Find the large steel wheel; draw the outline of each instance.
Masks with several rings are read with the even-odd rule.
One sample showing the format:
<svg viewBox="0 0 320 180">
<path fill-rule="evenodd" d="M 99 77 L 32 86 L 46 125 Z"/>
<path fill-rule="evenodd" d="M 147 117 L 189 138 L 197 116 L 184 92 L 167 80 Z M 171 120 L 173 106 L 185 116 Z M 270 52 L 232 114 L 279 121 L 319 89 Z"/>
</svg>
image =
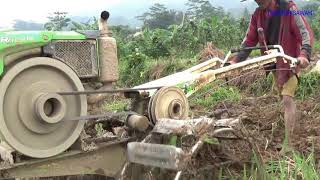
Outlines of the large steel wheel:
<svg viewBox="0 0 320 180">
<path fill-rule="evenodd" d="M 87 103 L 86 96 L 82 95 L 70 96 L 62 96 L 54 92 L 69 91 L 83 91 L 83 85 L 73 70 L 62 62 L 50 58 L 42 57 L 37 57 L 22 61 L 16 64 L 7 71 L 0 82 L 0 130 L 1 138 L 19 152 L 30 157 L 41 158 L 50 157 L 58 154 L 69 148 L 76 140 L 79 136 L 84 126 L 84 121 L 65 121 L 63 120 L 87 114 Z"/>
<path fill-rule="evenodd" d="M 176 87 L 163 87 L 154 94 L 151 98 L 149 102 L 148 110 L 149 118 L 155 125 L 157 121 L 157 120 L 163 118 L 182 120 L 186 119 L 188 116 L 189 106 L 187 98 L 184 93 L 180 88 Z"/>
</svg>

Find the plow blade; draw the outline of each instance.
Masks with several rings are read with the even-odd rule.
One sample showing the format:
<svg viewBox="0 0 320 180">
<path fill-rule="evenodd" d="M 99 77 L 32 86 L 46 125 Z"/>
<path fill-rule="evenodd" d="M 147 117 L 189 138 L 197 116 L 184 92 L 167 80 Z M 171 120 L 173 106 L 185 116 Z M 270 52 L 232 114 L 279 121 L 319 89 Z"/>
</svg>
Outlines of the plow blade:
<svg viewBox="0 0 320 180">
<path fill-rule="evenodd" d="M 239 122 L 239 119 L 224 119 L 216 120 L 208 118 L 203 117 L 198 119 L 180 120 L 167 119 L 163 118 L 158 120 L 157 123 L 152 131 L 153 135 L 161 134 L 170 135 L 192 135 L 198 138 L 198 140 L 193 146 L 193 147 L 186 151 L 171 145 L 155 144 L 140 142 L 132 142 L 128 143 L 127 148 L 127 158 L 129 162 L 134 163 L 150 166 L 158 167 L 167 169 L 178 170 L 185 168 L 184 166 L 188 160 L 198 153 L 198 151 L 204 143 L 204 139 L 210 129 L 213 132 L 209 133 L 213 136 L 220 134 L 224 134 L 230 132 L 234 132 L 234 129 L 232 127 L 238 126 Z"/>
<path fill-rule="evenodd" d="M 176 148 L 175 146 L 158 144 L 141 143 L 135 142 L 130 142 L 127 146 L 127 154 L 129 162 L 145 165 L 150 166 L 158 167 L 167 169 L 171 169 L 175 170 L 179 169 L 181 161 L 186 155 L 181 148 Z"/>
<path fill-rule="evenodd" d="M 200 117 L 202 118 L 195 119 L 183 120 L 168 119 L 162 118 L 164 119 L 159 119 L 157 123 L 154 127 L 152 131 L 154 133 L 167 134 L 167 135 L 171 134 L 178 135 L 198 135 L 202 134 L 208 130 L 214 130 L 212 131 L 218 130 L 223 127 L 231 127 L 229 128 L 235 127 L 239 125 L 239 119 L 235 119 L 233 118 L 216 120 L 204 117 Z"/>
</svg>

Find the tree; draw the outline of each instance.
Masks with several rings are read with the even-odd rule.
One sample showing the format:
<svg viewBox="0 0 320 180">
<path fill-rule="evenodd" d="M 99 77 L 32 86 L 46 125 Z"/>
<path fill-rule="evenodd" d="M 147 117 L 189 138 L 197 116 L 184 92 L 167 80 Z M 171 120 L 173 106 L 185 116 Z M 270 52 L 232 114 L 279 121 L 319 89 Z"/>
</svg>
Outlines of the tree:
<svg viewBox="0 0 320 180">
<path fill-rule="evenodd" d="M 139 20 L 143 21 L 144 25 L 144 26 L 148 26 L 151 29 L 159 28 L 163 29 L 167 29 L 170 25 L 175 24 L 180 24 L 183 18 L 183 13 L 175 10 L 168 10 L 163 4 L 155 3 L 150 9 L 149 7 L 149 11 L 142 14 L 142 15 L 135 17 Z"/>
<path fill-rule="evenodd" d="M 187 14 L 190 18 L 195 19 L 211 18 L 213 16 L 223 17 L 224 15 L 224 11 L 222 7 L 217 8 L 212 6 L 212 4 L 207 0 L 188 0 L 188 2 L 186 4 L 187 8 L 188 6 L 187 13 Z"/>
<path fill-rule="evenodd" d="M 63 29 L 63 28 L 68 26 L 69 25 L 71 21 L 70 18 L 66 18 L 67 12 L 54 12 L 53 15 L 52 15 L 48 17 L 49 21 L 44 26 L 46 30 L 53 31 L 59 31 Z"/>
</svg>

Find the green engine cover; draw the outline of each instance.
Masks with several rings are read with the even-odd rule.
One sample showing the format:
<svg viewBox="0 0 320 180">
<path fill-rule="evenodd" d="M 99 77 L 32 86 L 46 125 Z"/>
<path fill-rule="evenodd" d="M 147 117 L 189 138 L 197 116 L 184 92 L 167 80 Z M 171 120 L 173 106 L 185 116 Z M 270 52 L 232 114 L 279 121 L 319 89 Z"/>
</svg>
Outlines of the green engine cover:
<svg viewBox="0 0 320 180">
<path fill-rule="evenodd" d="M 3 73 L 4 69 L 4 61 L 6 57 L 6 56 L 22 51 L 34 48 L 43 46 L 49 43 L 54 40 L 82 40 L 86 39 L 85 35 L 82 34 L 77 32 L 71 31 L 0 31 L 0 77 Z"/>
</svg>

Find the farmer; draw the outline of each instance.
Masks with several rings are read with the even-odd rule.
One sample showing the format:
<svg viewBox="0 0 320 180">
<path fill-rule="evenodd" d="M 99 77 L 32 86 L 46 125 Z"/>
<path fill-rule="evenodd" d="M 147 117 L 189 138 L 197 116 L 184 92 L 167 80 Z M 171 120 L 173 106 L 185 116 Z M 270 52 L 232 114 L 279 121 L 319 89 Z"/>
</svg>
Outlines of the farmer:
<svg viewBox="0 0 320 180">
<path fill-rule="evenodd" d="M 284 106 L 285 134 L 285 145 L 282 150 L 285 151 L 292 148 L 293 136 L 296 119 L 296 106 L 294 100 L 294 96 L 298 83 L 298 75 L 301 68 L 305 68 L 309 65 L 313 43 L 313 34 L 304 16 L 300 13 L 295 12 L 299 12 L 296 5 L 293 1 L 279 0 L 254 0 L 258 5 L 258 7 L 253 14 L 245 37 L 240 47 L 254 47 L 259 42 L 260 46 L 264 46 L 264 37 L 259 35 L 258 28 L 263 28 L 265 40 L 267 45 L 280 45 L 283 47 L 285 54 L 296 58 L 301 61 L 294 72 L 290 70 L 289 63 L 285 63 L 280 57 L 272 67 L 272 69 L 267 69 L 272 71 L 274 76 L 274 88 L 279 94 L 282 99 Z M 234 57 L 230 58 L 229 63 L 232 64 L 246 60 L 251 51 L 249 50 L 244 50 L 237 53 Z"/>
</svg>

